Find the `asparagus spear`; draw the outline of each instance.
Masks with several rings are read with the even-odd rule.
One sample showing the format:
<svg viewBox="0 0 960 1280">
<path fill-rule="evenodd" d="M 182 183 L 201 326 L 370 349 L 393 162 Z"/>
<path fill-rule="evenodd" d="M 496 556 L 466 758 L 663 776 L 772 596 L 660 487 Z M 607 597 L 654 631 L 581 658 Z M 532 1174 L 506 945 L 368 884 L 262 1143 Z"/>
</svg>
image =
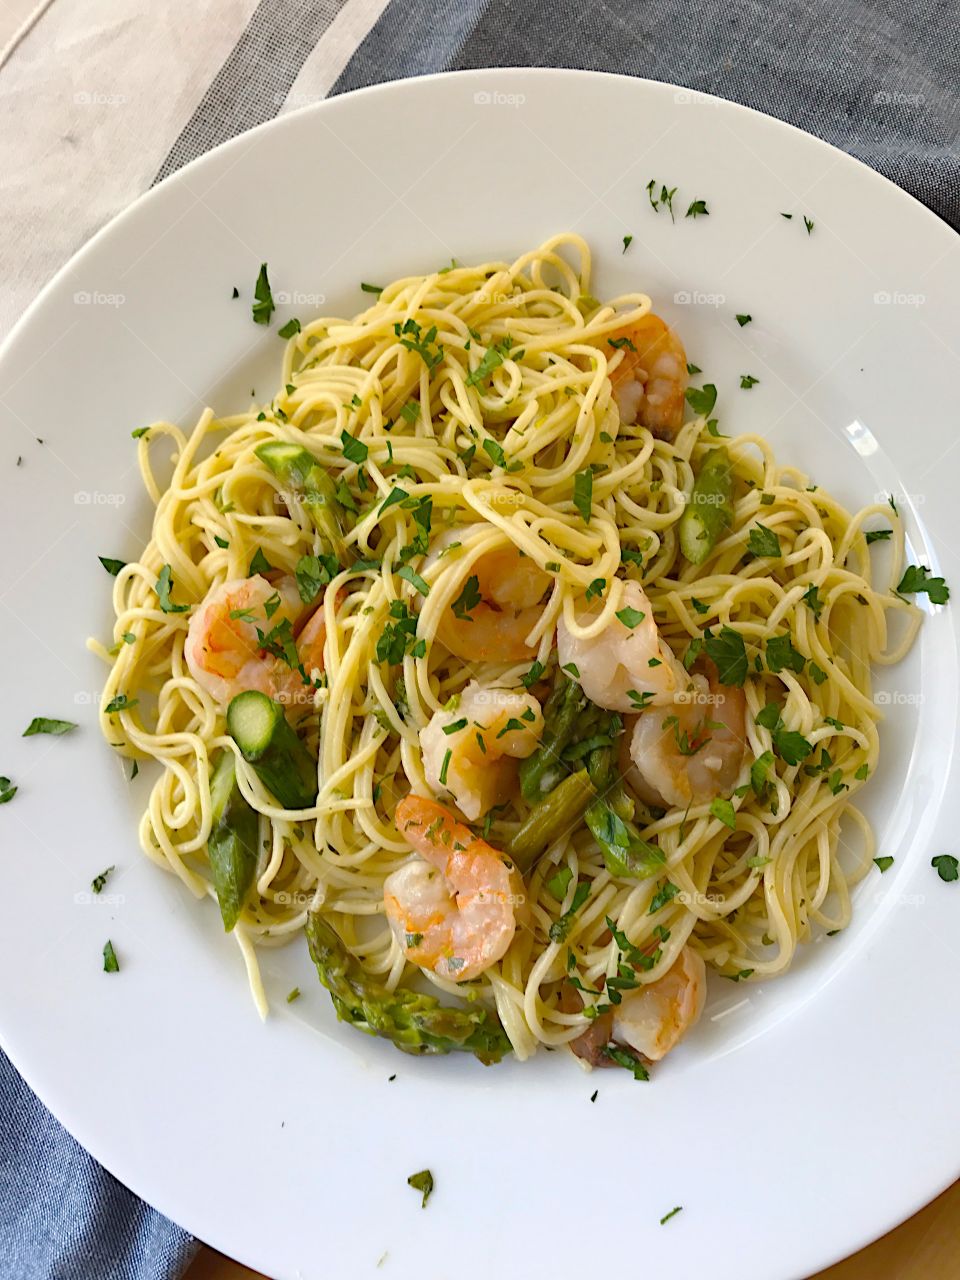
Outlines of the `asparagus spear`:
<svg viewBox="0 0 960 1280">
<path fill-rule="evenodd" d="M 236 761 L 232 751 L 226 749 L 220 756 L 211 778 L 210 787 L 213 820 L 207 847 L 208 858 L 225 930 L 232 931 L 238 919 L 254 876 L 258 860 L 259 822 L 257 813 L 245 802 L 236 780 Z"/>
<path fill-rule="evenodd" d="M 709 452 L 704 459 L 693 486 L 689 501 L 679 523 L 680 549 L 691 564 L 698 565 L 703 563 L 732 521 L 733 515 L 732 493 L 733 489 L 732 465 L 727 449 L 720 447 Z"/>
<path fill-rule="evenodd" d="M 342 530 L 339 517 L 340 507 L 332 478 L 308 451 L 294 444 L 278 441 L 272 441 L 259 445 L 254 452 L 270 469 L 286 488 L 298 494 L 301 502 L 308 511 L 317 530 L 328 539 L 338 553 L 342 545 Z"/>
<path fill-rule="evenodd" d="M 227 727 L 245 760 L 253 766 L 260 779 L 283 807 L 289 809 L 305 809 L 314 805 L 318 792 L 317 764 L 286 720 L 282 706 L 261 692 L 250 690 L 233 697 L 227 709 Z"/>
<path fill-rule="evenodd" d="M 586 698 L 577 682 L 564 679 L 556 685 L 544 707 L 544 730 L 539 747 L 533 754 L 521 762 L 519 772 L 522 796 L 529 802 L 536 802 L 546 793 L 551 791 L 561 779 L 569 773 L 569 769 L 561 760 L 561 753 L 571 742 L 578 728 L 578 723 L 586 705 Z"/>
<path fill-rule="evenodd" d="M 347 949 L 334 929 L 318 913 L 310 913 L 306 927 L 309 949 L 321 982 L 330 992 L 339 1018 L 370 1034 L 387 1038 L 403 1051 L 412 1054 L 443 1054 L 459 1050 L 471 1052 L 486 1065 L 498 1062 L 511 1050 L 511 1045 L 495 1013 L 479 1007 L 461 1009 L 442 1006 L 436 998 L 403 988 L 392 991 L 366 972 L 361 964 Z"/>
<path fill-rule="evenodd" d="M 536 803 L 511 841 L 508 852 L 523 873 L 527 872 L 544 850 L 566 831 L 578 826 L 587 807 L 596 797 L 596 792 L 592 786 L 586 768 L 568 776 Z"/>
</svg>

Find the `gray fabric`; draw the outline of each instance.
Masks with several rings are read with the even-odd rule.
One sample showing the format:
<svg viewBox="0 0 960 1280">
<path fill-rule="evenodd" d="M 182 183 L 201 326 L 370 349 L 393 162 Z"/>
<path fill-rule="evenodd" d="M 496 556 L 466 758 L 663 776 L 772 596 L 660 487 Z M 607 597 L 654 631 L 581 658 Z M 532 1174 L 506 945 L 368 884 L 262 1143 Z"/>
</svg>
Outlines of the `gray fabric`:
<svg viewBox="0 0 960 1280">
<path fill-rule="evenodd" d="M 558 66 L 619 72 L 675 83 L 743 103 L 801 127 L 861 159 L 905 188 L 944 218 L 960 228 L 960 39 L 956 0 L 877 0 L 873 3 L 790 0 L 768 5 L 759 0 L 666 0 L 586 5 L 569 0 L 463 0 L 439 7 L 428 0 L 393 0 L 334 86 L 336 94 L 387 79 L 452 69 L 521 66 Z"/>
<path fill-rule="evenodd" d="M 342 7 L 346 0 L 260 0 L 243 34 L 187 122 L 156 175 L 153 185 L 214 147 L 276 116 L 303 64 Z"/>
</svg>

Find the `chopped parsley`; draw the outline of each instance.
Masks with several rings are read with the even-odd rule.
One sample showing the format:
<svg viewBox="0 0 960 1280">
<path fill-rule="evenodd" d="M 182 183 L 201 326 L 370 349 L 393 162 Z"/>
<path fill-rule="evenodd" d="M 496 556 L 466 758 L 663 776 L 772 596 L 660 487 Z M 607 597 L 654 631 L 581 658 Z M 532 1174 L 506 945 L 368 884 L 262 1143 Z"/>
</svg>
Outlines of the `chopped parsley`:
<svg viewBox="0 0 960 1280">
<path fill-rule="evenodd" d="M 927 569 L 921 565 L 907 567 L 896 589 L 899 594 L 909 594 L 922 593 L 927 594 L 931 604 L 946 604 L 949 599 L 949 588 L 942 577 L 930 577 Z"/>
<path fill-rule="evenodd" d="M 628 234 L 623 237 L 623 249 L 622 251 L 624 254 L 634 238 L 632 234 Z"/>
<path fill-rule="evenodd" d="M 408 565 L 403 565 L 397 572 L 399 577 L 409 582 L 421 595 L 425 597 L 429 595 L 430 588 L 428 583 Z"/>
<path fill-rule="evenodd" d="M 263 263 L 260 268 L 254 291 L 254 301 L 252 305 L 252 317 L 255 323 L 266 325 L 270 323 L 275 306 L 269 281 L 267 264 Z"/>
<path fill-rule="evenodd" d="M 367 460 L 369 451 L 368 446 L 345 430 L 341 434 L 341 442 L 343 454 L 346 460 L 352 463 L 361 464 Z"/>
<path fill-rule="evenodd" d="M 461 592 L 451 606 L 455 616 L 462 621 L 472 621 L 471 613 L 474 608 L 481 603 L 482 598 L 479 588 L 479 580 L 477 575 L 471 575 L 466 581 Z"/>
<path fill-rule="evenodd" d="M 735 318 L 738 324 L 741 328 L 752 322 L 752 316 L 749 314 L 741 314 L 737 313 Z"/>
<path fill-rule="evenodd" d="M 682 1206 L 675 1206 L 659 1220 L 659 1224 L 663 1225 L 677 1214 L 682 1211 Z"/>
<path fill-rule="evenodd" d="M 558 902 L 562 902 L 573 873 L 569 866 L 565 865 L 557 870 L 546 883 L 547 889 Z"/>
<path fill-rule="evenodd" d="M 786 730 L 778 727 L 773 733 L 773 745 L 776 752 L 787 765 L 796 765 L 809 756 L 814 750 L 813 746 L 799 732 Z"/>
<path fill-rule="evenodd" d="M 511 339 L 505 338 L 499 343 L 487 348 L 476 369 L 471 372 L 466 379 L 466 386 L 476 386 L 490 376 L 496 368 L 503 364 L 506 355 L 513 343 Z"/>
<path fill-rule="evenodd" d="M 707 417 L 711 414 L 715 406 L 717 398 L 717 389 L 715 385 L 707 382 L 702 389 L 692 388 L 686 388 L 685 397 L 693 410 L 698 416 Z"/>
<path fill-rule="evenodd" d="M 752 375 L 746 374 L 740 376 L 740 389 L 749 389 L 758 384 L 760 380 Z"/>
<path fill-rule="evenodd" d="M 642 622 L 646 616 L 644 612 L 631 607 L 626 607 L 616 612 L 616 616 L 623 625 L 632 630 Z"/>
<path fill-rule="evenodd" d="M 577 885 L 571 905 L 549 928 L 549 937 L 552 942 L 559 943 L 566 939 L 575 916 L 590 894 L 590 886 L 588 882 L 582 882 Z"/>
<path fill-rule="evenodd" d="M 952 882 L 957 880 L 960 873 L 958 866 L 958 860 L 954 855 L 942 854 L 934 857 L 931 861 L 931 866 L 936 869 L 941 879 L 945 882 Z M 0 779 L 0 784 L 4 780 Z"/>
<path fill-rule="evenodd" d="M 797 674 L 801 674 L 804 668 L 806 660 L 802 654 L 793 647 L 790 635 L 771 637 L 767 642 L 765 649 L 765 658 L 767 667 L 774 675 L 787 668 Z"/>
<path fill-rule="evenodd" d="M 248 570 L 248 576 L 253 576 L 270 572 L 273 568 L 260 547 L 258 547 L 250 562 Z"/>
<path fill-rule="evenodd" d="M 880 871 L 882 873 L 886 872 L 894 863 L 894 856 L 883 856 L 872 859 L 873 861 Z"/>
<path fill-rule="evenodd" d="M 289 1005 L 299 998 L 301 994 L 300 988 L 296 986 L 286 995 L 286 1001 Z"/>
<path fill-rule="evenodd" d="M 748 663 L 743 638 L 739 633 L 725 625 L 717 635 L 705 634 L 704 646 L 708 655 L 718 668 L 718 678 L 723 685 L 742 687 L 748 671 Z"/>
<path fill-rule="evenodd" d="M 765 557 L 774 558 L 783 556 L 780 540 L 776 532 L 758 522 L 750 530 L 746 549 L 755 556 L 759 558 Z"/>
<path fill-rule="evenodd" d="M 278 335 L 283 339 L 289 339 L 301 332 L 301 324 L 298 318 L 293 317 L 278 330 Z"/>
<path fill-rule="evenodd" d="M 108 703 L 105 709 L 105 714 L 113 714 L 125 710 L 129 710 L 136 706 L 138 701 L 137 699 L 130 700 L 126 694 L 118 694 Z"/>
<path fill-rule="evenodd" d="M 534 684 L 541 678 L 545 670 L 545 665 L 538 660 L 535 660 L 530 669 L 526 674 L 521 677 L 521 682 L 525 688 L 529 689 Z"/>
<path fill-rule="evenodd" d="M 112 865 L 93 878 L 91 884 L 91 888 L 95 894 L 99 894 L 104 887 L 108 877 L 115 870 L 115 866 Z"/>
<path fill-rule="evenodd" d="M 408 318 L 402 327 L 398 321 L 394 326 L 394 333 L 406 349 L 419 354 L 429 370 L 433 371 L 442 361 L 444 356 L 444 347 L 436 341 L 438 329 L 434 324 L 424 335 L 419 324 L 412 318 Z"/>
<path fill-rule="evenodd" d="M 647 914 L 651 916 L 668 904 L 676 895 L 679 891 L 679 887 L 668 880 L 658 886 L 657 891 L 651 901 Z"/>
<path fill-rule="evenodd" d="M 22 735 L 24 737 L 45 734 L 60 736 L 78 727 L 76 723 L 68 721 L 43 717 L 35 717 L 30 723 Z"/>
<path fill-rule="evenodd" d="M 173 586 L 172 571 L 170 564 L 165 564 L 162 568 L 155 588 L 158 596 L 161 610 L 166 613 L 179 613 L 188 611 L 189 605 L 178 605 L 173 603 L 169 597 Z"/>
<path fill-rule="evenodd" d="M 403 601 L 393 599 L 388 610 L 393 621 L 387 622 L 377 642 L 376 649 L 377 662 L 399 666 L 415 637 L 417 620 Z"/>
<path fill-rule="evenodd" d="M 0 776 L 0 804 L 4 804 L 13 799 L 17 792 L 18 787 L 12 783 L 10 779 L 6 777 Z"/>
<path fill-rule="evenodd" d="M 732 830 L 736 830 L 736 814 L 733 805 L 729 799 L 718 797 L 711 801 L 710 808 L 710 814 Z"/>
<path fill-rule="evenodd" d="M 383 292 L 383 287 L 377 285 L 364 282 L 360 282 L 360 287 L 361 291 L 378 296 Z"/>
<path fill-rule="evenodd" d="M 413 1174 L 407 1179 L 407 1184 L 422 1194 L 421 1208 L 425 1208 L 428 1200 L 434 1189 L 434 1178 L 430 1170 L 426 1169 Z"/>
<path fill-rule="evenodd" d="M 870 530 L 865 532 L 866 544 L 870 545 L 875 542 L 880 541 L 884 541 L 890 539 L 892 535 L 892 530 L 888 529 L 879 529 L 875 530 Z"/>
<path fill-rule="evenodd" d="M 614 1043 L 610 1043 L 603 1048 L 602 1053 L 613 1063 L 628 1070 L 632 1073 L 635 1080 L 642 1081 L 649 1081 L 649 1075 L 643 1063 L 635 1055 L 625 1048 Z"/>
<path fill-rule="evenodd" d="M 709 212 L 705 200 L 701 199 L 697 199 L 692 202 L 688 208 L 685 217 L 708 216 Z"/>
<path fill-rule="evenodd" d="M 104 946 L 103 951 L 103 972 L 119 972 L 119 965 L 112 942 L 109 939 Z"/>
<path fill-rule="evenodd" d="M 121 560 L 99 556 L 98 559 L 106 571 L 113 576 L 117 576 L 127 563 Z"/>
<path fill-rule="evenodd" d="M 341 569 L 335 556 L 329 553 L 321 555 L 304 555 L 298 562 L 295 569 L 295 576 L 301 599 L 305 605 L 312 603 L 322 590 Z M 368 567 L 366 562 L 359 562 L 352 568 L 356 570 L 360 563 Z"/>
</svg>

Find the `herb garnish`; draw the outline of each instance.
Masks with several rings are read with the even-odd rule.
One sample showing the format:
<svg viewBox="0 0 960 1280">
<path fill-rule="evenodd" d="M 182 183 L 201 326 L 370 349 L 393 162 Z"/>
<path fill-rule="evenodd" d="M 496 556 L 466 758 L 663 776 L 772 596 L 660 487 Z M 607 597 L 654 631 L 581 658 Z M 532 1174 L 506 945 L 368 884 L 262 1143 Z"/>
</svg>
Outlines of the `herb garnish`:
<svg viewBox="0 0 960 1280">
<path fill-rule="evenodd" d="M 263 325 L 269 325 L 275 306 L 269 281 L 267 263 L 262 263 L 260 269 L 254 291 L 254 301 L 252 307 L 252 315 L 254 322 Z"/>
<path fill-rule="evenodd" d="M 78 727 L 76 723 L 63 720 L 40 717 L 35 717 L 23 733 L 23 737 L 45 734 L 60 736 Z"/>
<path fill-rule="evenodd" d="M 958 866 L 958 860 L 954 855 L 942 854 L 934 857 L 931 861 L 931 866 L 936 869 L 941 879 L 946 882 L 956 881 L 960 875 L 960 866 Z M 0 784 L 5 780 L 0 779 Z"/>
<path fill-rule="evenodd" d="M 103 972 L 119 972 L 119 965 L 112 942 L 108 940 L 103 949 Z"/>
<path fill-rule="evenodd" d="M 430 1170 L 425 1169 L 412 1175 L 407 1180 L 409 1186 L 422 1193 L 422 1197 L 421 1208 L 425 1208 L 428 1199 L 434 1189 L 434 1179 Z"/>
<path fill-rule="evenodd" d="M 156 584 L 156 592 L 158 596 L 161 610 L 166 613 L 179 613 L 188 611 L 190 605 L 176 605 L 170 599 L 170 593 L 173 587 L 172 570 L 170 564 L 165 564 L 162 568 Z"/>
</svg>

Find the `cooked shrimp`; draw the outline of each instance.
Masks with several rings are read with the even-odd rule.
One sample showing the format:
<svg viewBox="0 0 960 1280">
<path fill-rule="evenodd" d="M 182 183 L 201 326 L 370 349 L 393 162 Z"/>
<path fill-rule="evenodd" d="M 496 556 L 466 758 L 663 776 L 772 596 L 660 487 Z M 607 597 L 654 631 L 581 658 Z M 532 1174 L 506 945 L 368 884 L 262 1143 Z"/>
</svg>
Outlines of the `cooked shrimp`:
<svg viewBox="0 0 960 1280">
<path fill-rule="evenodd" d="M 609 710 L 629 711 L 651 699 L 658 703 L 671 700 L 683 674 L 682 668 L 659 636 L 650 603 L 640 584 L 630 581 L 625 584 L 620 612 L 632 610 L 643 615 L 640 621 L 632 628 L 616 616 L 598 636 L 582 640 L 570 632 L 562 616 L 558 624 L 557 645 L 561 666 L 575 665 L 584 693 L 592 702 Z M 584 628 L 600 614 L 601 606 L 597 601 L 575 610 L 576 623 Z"/>
<path fill-rule="evenodd" d="M 703 958 L 689 946 L 684 946 L 671 968 L 656 981 L 624 994 L 622 1002 L 613 1009 L 612 1038 L 634 1049 L 652 1062 L 664 1057 L 699 1019 L 706 995 L 706 974 Z"/>
<path fill-rule="evenodd" d="M 636 325 L 626 328 L 611 340 L 615 342 L 623 340 L 622 359 L 609 376 L 622 422 L 626 424 L 640 423 L 661 438 L 672 440 L 683 422 L 687 376 L 687 360 L 684 348 L 677 334 L 658 316 L 649 312 Z"/>
<path fill-rule="evenodd" d="M 448 792 L 466 818 L 472 822 L 483 816 L 490 808 L 508 798 L 516 773 L 513 760 L 525 758 L 535 750 L 543 730 L 541 706 L 531 694 L 517 690 L 481 686 L 473 680 L 464 689 L 455 709 L 437 711 L 419 733 L 427 783 L 435 793 Z"/>
<path fill-rule="evenodd" d="M 595 1019 L 587 1029 L 570 1044 L 571 1050 L 593 1066 L 615 1065 L 605 1050 L 610 1043 L 628 1046 L 650 1062 L 664 1057 L 699 1019 L 706 995 L 706 974 L 703 959 L 690 947 L 685 945 L 671 968 L 661 977 L 623 994 L 621 1003 Z M 563 1012 L 578 1012 L 582 1007 L 582 1000 L 574 989 L 565 984 L 560 993 Z"/>
<path fill-rule="evenodd" d="M 259 574 L 249 578 L 232 580 L 211 588 L 190 621 L 184 652 L 189 671 L 196 681 L 220 703 L 227 704 L 237 693 L 255 689 L 283 703 L 307 703 L 314 694 L 298 671 L 281 657 L 263 650 L 257 632 L 268 633 L 285 621 L 292 625 L 303 609 L 295 579 L 282 576 L 274 585 Z M 298 643 L 298 655 L 307 671 L 322 666 L 325 629 L 321 610 L 306 625 Z"/>
<path fill-rule="evenodd" d="M 541 616 L 540 602 L 554 580 L 530 559 L 523 556 L 512 543 L 484 554 L 472 565 L 460 597 L 443 615 L 438 626 L 438 637 L 454 655 L 468 661 L 511 662 L 532 659 L 537 652 L 525 640 Z M 450 531 L 435 541 L 427 566 L 455 542 L 467 543 L 471 536 L 471 526 Z M 489 528 L 473 525 L 473 531 Z"/>
<path fill-rule="evenodd" d="M 517 910 L 525 902 L 522 876 L 510 859 L 477 837 L 442 804 L 411 794 L 398 803 L 394 819 L 398 830 L 419 855 L 388 876 L 384 884 L 384 903 L 388 921 L 407 957 L 414 963 L 454 982 L 466 981 L 479 975 L 506 954 L 517 928 Z"/>
<path fill-rule="evenodd" d="M 683 808 L 730 792 L 736 784 L 745 752 L 745 699 L 742 689 L 720 684 L 714 663 L 701 657 L 696 664 L 685 688 L 676 693 L 673 707 L 657 706 L 641 712 L 627 738 L 630 746 L 627 779 L 644 801 L 658 806 Z"/>
</svg>

